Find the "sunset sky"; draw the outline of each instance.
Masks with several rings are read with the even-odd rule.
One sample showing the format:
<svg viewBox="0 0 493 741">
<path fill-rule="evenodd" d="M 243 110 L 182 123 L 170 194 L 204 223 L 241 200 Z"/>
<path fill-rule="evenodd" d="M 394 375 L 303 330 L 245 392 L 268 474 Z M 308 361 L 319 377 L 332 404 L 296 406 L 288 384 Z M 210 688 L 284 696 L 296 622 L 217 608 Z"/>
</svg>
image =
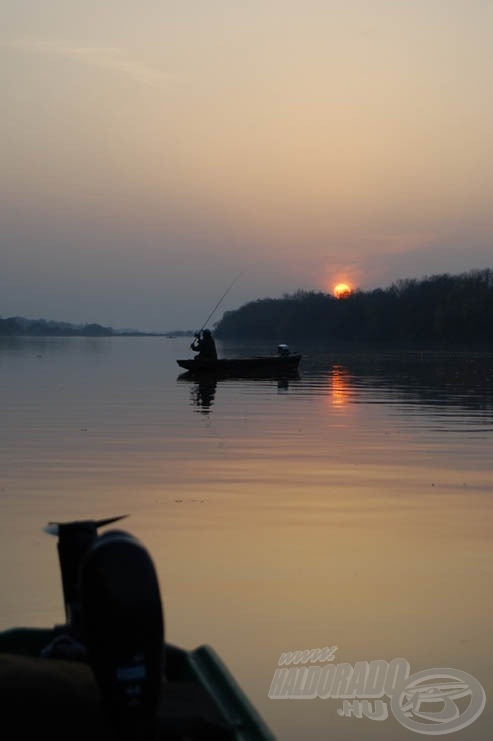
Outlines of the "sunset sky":
<svg viewBox="0 0 493 741">
<path fill-rule="evenodd" d="M 2 103 L 1 169 L 0 316 L 17 315 L 156 330 L 198 328 L 234 278 L 242 274 L 216 316 L 249 300 L 298 290 L 330 290 L 339 281 L 366 290 L 404 278 L 493 266 L 493 2 L 485 0 L 281 0 L 138 1 L 15 0 L 0 10 L 0 72 Z"/>
</svg>

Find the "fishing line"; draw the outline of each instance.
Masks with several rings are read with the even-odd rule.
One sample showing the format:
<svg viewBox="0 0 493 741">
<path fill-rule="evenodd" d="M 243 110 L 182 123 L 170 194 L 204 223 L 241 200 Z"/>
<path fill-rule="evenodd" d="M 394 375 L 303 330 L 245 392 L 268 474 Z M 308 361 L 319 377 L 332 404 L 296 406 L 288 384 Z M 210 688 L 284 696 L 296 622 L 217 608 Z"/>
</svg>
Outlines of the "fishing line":
<svg viewBox="0 0 493 741">
<path fill-rule="evenodd" d="M 241 271 L 234 279 L 214 307 L 199 331 L 198 334 L 200 334 L 211 318 L 217 309 L 234 285 L 240 278 L 244 273 L 246 271 Z"/>
</svg>

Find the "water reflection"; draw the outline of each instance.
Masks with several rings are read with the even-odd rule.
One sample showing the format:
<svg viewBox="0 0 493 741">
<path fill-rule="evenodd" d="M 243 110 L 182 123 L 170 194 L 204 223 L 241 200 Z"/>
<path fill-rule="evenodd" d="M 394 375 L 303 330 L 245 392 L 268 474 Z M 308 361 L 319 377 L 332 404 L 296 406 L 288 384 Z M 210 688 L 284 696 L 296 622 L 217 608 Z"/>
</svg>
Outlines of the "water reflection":
<svg viewBox="0 0 493 741">
<path fill-rule="evenodd" d="M 289 392 L 292 381 L 296 381 L 296 394 L 322 396 L 330 408 L 347 411 L 359 403 L 397 404 L 411 410 L 422 406 L 444 411 L 454 408 L 469 412 L 480 412 L 490 417 L 493 409 L 493 354 L 485 352 L 382 350 L 365 348 L 361 350 L 340 351 L 329 354 L 314 350 L 305 352 L 300 372 L 292 375 L 265 374 L 236 377 L 213 374 L 199 377 L 187 371 L 177 379 L 191 384 L 190 394 L 191 404 L 200 414 L 210 414 L 217 400 L 218 386 L 225 383 L 235 383 L 240 386 L 259 384 L 263 386 L 277 384 L 278 393 Z"/>
<path fill-rule="evenodd" d="M 212 407 L 214 403 L 217 385 L 217 380 L 207 376 L 205 379 L 200 380 L 192 385 L 191 392 L 191 402 L 193 406 L 197 407 L 197 411 L 203 414 L 208 414 L 212 411 Z"/>
<path fill-rule="evenodd" d="M 333 406 L 343 406 L 347 405 L 350 399 L 351 389 L 350 383 L 351 379 L 350 375 L 347 369 L 339 365 L 334 365 L 330 374 L 330 398 Z"/>
<path fill-rule="evenodd" d="M 314 353 L 310 358 L 310 362 L 303 370 L 303 387 L 309 393 L 320 393 L 322 385 L 326 390 L 327 397 L 331 406 L 339 407 L 364 401 L 371 397 L 371 403 L 397 403 L 412 406 L 457 407 L 470 411 L 491 413 L 493 409 L 493 354 L 484 352 L 418 351 L 388 351 L 380 352 L 367 349 L 360 351 L 337 352 L 330 356 Z"/>
<path fill-rule="evenodd" d="M 219 383 L 229 383 L 234 382 L 243 384 L 268 383 L 271 385 L 276 384 L 278 394 L 283 394 L 288 392 L 290 388 L 290 382 L 301 379 L 298 373 L 287 375 L 269 374 L 271 375 L 254 375 L 238 377 L 232 376 L 226 377 L 214 374 L 206 374 L 198 375 L 188 372 L 179 375 L 177 381 L 191 384 L 190 393 L 190 403 L 198 413 L 209 415 L 213 410 L 215 401 L 217 388 Z"/>
<path fill-rule="evenodd" d="M 289 391 L 289 379 L 285 377 L 284 377 L 277 379 L 277 385 L 278 393 L 280 394 L 285 393 Z"/>
<path fill-rule="evenodd" d="M 60 621 L 59 581 L 52 565 L 51 543 L 31 537 L 47 519 L 79 519 L 131 511 L 136 534 L 150 547 L 162 578 L 170 640 L 191 647 L 207 641 L 218 651 L 281 741 L 336 739 L 340 741 L 409 741 L 409 733 L 390 718 L 383 724 L 339 716 L 334 702 L 274 703 L 267 695 L 280 653 L 302 647 L 339 644 L 339 663 L 405 656 L 415 671 L 448 665 L 471 673 L 491 696 L 493 672 L 491 649 L 493 494 L 491 471 L 493 354 L 386 351 L 304 347 L 299 379 L 185 379 L 178 384 L 176 360 L 188 349 L 185 339 L 164 343 L 159 338 L 115 338 L 103 343 L 107 351 L 95 356 L 80 339 L 41 345 L 24 341 L 14 353 L 0 350 L 2 427 L 0 451 L 0 557 L 12 567 L 0 569 L 2 625 L 49 625 Z M 492 716 L 489 706 L 467 735 L 467 741 L 482 741 L 491 735 Z M 244 356 L 264 350 L 245 346 Z M 235 355 L 235 348 L 224 348 L 223 353 Z"/>
</svg>

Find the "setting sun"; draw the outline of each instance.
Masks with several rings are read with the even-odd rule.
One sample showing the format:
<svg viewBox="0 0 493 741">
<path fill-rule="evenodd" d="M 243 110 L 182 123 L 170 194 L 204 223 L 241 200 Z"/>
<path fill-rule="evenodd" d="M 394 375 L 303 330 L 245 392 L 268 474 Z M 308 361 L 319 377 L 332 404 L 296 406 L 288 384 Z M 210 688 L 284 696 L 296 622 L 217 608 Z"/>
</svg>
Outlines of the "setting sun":
<svg viewBox="0 0 493 741">
<path fill-rule="evenodd" d="M 334 296 L 338 299 L 343 298 L 349 296 L 351 292 L 351 288 L 348 284 L 344 283 L 339 283 L 333 287 L 333 292 Z"/>
</svg>

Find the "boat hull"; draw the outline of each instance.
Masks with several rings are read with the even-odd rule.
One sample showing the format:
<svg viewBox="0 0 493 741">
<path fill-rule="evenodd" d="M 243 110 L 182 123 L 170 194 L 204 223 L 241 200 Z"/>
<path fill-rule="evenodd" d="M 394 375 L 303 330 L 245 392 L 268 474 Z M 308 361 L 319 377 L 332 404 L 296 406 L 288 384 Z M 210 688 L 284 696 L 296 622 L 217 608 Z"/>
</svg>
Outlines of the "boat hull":
<svg viewBox="0 0 493 741">
<path fill-rule="evenodd" d="M 3 699 L 7 698 L 3 720 L 14 719 L 19 738 L 32 738 L 25 728 L 32 727 L 30 714 L 38 715 L 41 736 L 44 729 L 53 741 L 69 738 L 96 741 L 113 739 L 105 727 L 98 728 L 103 721 L 95 683 L 90 670 L 84 661 L 39 658 L 42 650 L 57 636 L 54 630 L 35 628 L 15 628 L 0 632 L 0 690 Z M 154 741 L 166 741 L 171 738 L 196 740 L 214 737 L 223 741 L 275 741 L 273 735 L 211 646 L 203 645 L 189 651 L 167 643 L 163 645 L 164 675 L 157 719 L 157 733 Z M 49 728 L 42 728 L 45 719 L 49 719 Z"/>
<path fill-rule="evenodd" d="M 222 358 L 214 360 L 181 359 L 177 360 L 178 365 L 193 374 L 203 374 L 235 376 L 275 375 L 296 374 L 301 358 L 301 354 L 291 354 L 289 355 L 280 355 L 237 358 Z"/>
</svg>

